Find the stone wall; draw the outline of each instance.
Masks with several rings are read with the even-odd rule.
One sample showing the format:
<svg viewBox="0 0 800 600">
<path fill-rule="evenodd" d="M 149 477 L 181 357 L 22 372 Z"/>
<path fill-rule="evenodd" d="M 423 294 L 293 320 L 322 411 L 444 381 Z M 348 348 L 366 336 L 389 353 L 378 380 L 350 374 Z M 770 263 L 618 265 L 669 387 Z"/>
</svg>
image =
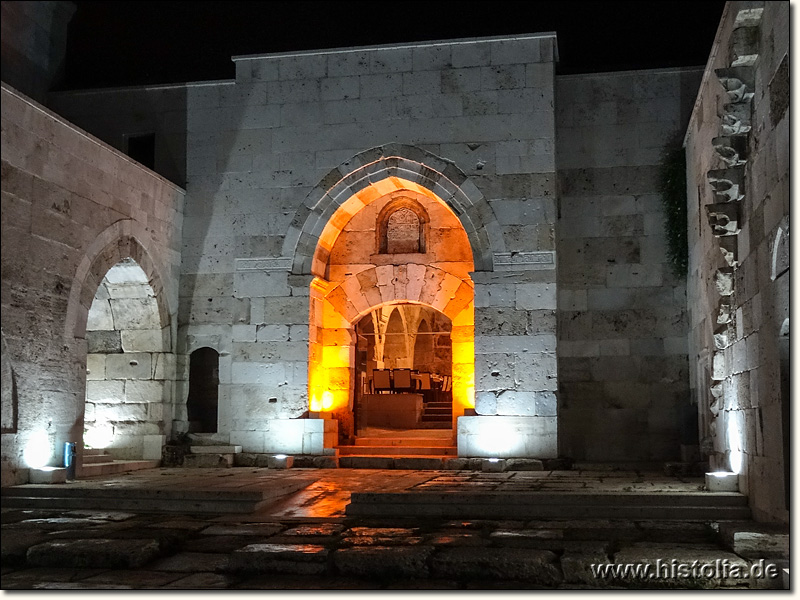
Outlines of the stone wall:
<svg viewBox="0 0 800 600">
<path fill-rule="evenodd" d="M 126 259 L 109 270 L 100 285 L 90 308 L 86 327 L 87 363 L 86 406 L 84 416 L 84 442 L 87 446 L 104 448 L 116 458 L 143 458 L 145 436 L 156 436 L 164 434 L 164 418 L 171 416 L 176 356 L 171 351 L 171 329 L 169 323 L 162 326 L 157 300 L 145 274 L 132 259 Z"/>
<path fill-rule="evenodd" d="M 689 412 L 686 295 L 685 280 L 671 271 L 668 261 L 663 209 L 658 189 L 659 165 L 665 147 L 679 145 L 700 80 L 700 69 L 677 69 L 557 77 L 557 159 L 559 176 L 558 265 L 558 310 L 559 432 L 561 454 L 582 461 L 650 461 L 679 459 L 681 442 L 697 444 L 693 426 L 681 432 L 681 422 Z"/>
<path fill-rule="evenodd" d="M 76 9 L 73 2 L 53 1 L 21 2 L 4 1 L 0 5 L 0 20 L 2 31 L 0 38 L 0 68 L 4 82 L 39 102 L 44 102 L 46 95 L 60 80 L 63 75 L 67 35 L 67 26 Z"/>
<path fill-rule="evenodd" d="M 788 61 L 790 9 L 788 3 L 759 3 L 731 2 L 723 16 L 685 141 L 689 169 L 688 192 L 690 258 L 689 301 L 692 398 L 698 406 L 703 447 L 713 469 L 740 471 L 740 489 L 748 495 L 756 519 L 788 522 L 788 419 L 789 222 L 789 122 Z"/>
<path fill-rule="evenodd" d="M 205 345 L 220 351 L 220 432 L 241 431 L 250 440 L 269 437 L 270 419 L 297 418 L 308 405 L 308 348 L 309 294 L 317 242 L 324 227 L 349 196 L 367 192 L 357 176 L 370 176 L 369 182 L 419 186 L 419 193 L 435 193 L 457 214 L 468 235 L 475 262 L 477 364 L 503 377 L 477 372 L 479 413 L 545 418 L 555 440 L 555 261 L 554 34 L 235 58 L 236 81 L 186 86 L 186 103 L 169 118 L 185 122 L 187 202 L 181 287 L 181 355 Z M 169 115 L 153 99 L 161 92 L 151 88 L 62 94 L 52 100 L 60 111 L 109 139 L 118 140 L 130 129 L 135 111 L 159 114 L 139 119 L 155 127 Z M 182 378 L 189 373 L 182 358 L 177 365 Z M 514 327 L 499 328 L 508 318 L 510 312 Z"/>
<path fill-rule="evenodd" d="M 210 103 L 218 105 L 220 95 L 226 88 L 225 84 L 213 83 L 209 84 L 199 83 L 195 84 L 161 85 L 131 88 L 116 88 L 52 93 L 48 95 L 48 106 L 57 113 L 66 116 L 70 121 L 123 153 L 128 153 L 128 141 L 131 136 L 154 134 L 154 171 L 177 185 L 185 187 L 187 177 L 186 170 L 187 113 L 196 106 L 203 107 Z"/>
<path fill-rule="evenodd" d="M 50 464 L 60 464 L 64 441 L 74 441 L 82 449 L 87 348 L 85 332 L 90 305 L 107 270 L 129 256 L 141 266 L 157 299 L 160 322 L 171 325 L 170 344 L 174 343 L 182 217 L 183 191 L 3 84 L 2 89 L 2 326 L 4 373 L 2 399 L 13 403 L 12 410 L 3 409 L 2 455 L 2 485 L 27 480 L 24 455 L 30 441 L 35 441 L 46 450 Z M 171 414 L 162 421 L 163 434 L 169 429 Z M 12 376 L 4 376 L 8 365 Z"/>
</svg>

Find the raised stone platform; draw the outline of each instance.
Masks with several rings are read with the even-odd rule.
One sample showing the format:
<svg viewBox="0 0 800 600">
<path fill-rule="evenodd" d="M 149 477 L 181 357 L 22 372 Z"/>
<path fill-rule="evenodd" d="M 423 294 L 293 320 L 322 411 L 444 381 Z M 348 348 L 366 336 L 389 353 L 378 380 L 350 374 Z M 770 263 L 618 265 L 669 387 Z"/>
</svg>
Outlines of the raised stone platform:
<svg viewBox="0 0 800 600">
<path fill-rule="evenodd" d="M 100 486 L 89 480 L 76 481 L 59 486 L 26 484 L 2 489 L 2 508 L 76 509 L 131 510 L 144 512 L 223 513 L 251 513 L 276 500 L 306 487 L 313 481 L 313 476 L 300 472 L 288 477 L 275 477 L 275 471 L 264 469 L 204 469 L 202 473 L 183 469 L 159 469 L 159 479 L 147 474 L 129 473 L 118 478 L 105 479 Z M 223 486 L 215 485 L 215 480 L 225 477 Z"/>
<path fill-rule="evenodd" d="M 698 490 L 697 482 L 675 482 L 653 474 L 649 480 L 630 473 L 606 478 L 586 476 L 579 473 L 522 471 L 508 472 L 440 475 L 400 492 L 360 492 L 352 494 L 346 513 L 353 516 L 397 517 L 406 516 L 464 519 L 476 518 L 495 519 L 531 519 L 552 518 L 575 519 L 653 519 L 695 521 L 747 519 L 751 516 L 746 497 L 738 493 L 714 493 Z M 660 487 L 653 486 L 656 481 L 663 482 Z"/>
</svg>

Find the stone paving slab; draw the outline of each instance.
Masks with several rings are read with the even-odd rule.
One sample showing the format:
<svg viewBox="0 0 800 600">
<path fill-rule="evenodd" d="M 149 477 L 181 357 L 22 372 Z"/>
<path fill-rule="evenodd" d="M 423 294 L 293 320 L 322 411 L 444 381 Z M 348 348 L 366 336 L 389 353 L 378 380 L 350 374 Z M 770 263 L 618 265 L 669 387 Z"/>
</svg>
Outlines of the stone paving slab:
<svg viewBox="0 0 800 600">
<path fill-rule="evenodd" d="M 338 549 L 334 554 L 334 563 L 338 571 L 343 574 L 370 579 L 404 579 L 427 578 L 429 574 L 427 562 L 429 557 L 433 552 L 433 548 L 426 546 L 401 547 L 389 546 L 366 546 Z"/>
<path fill-rule="evenodd" d="M 510 548 L 497 548 L 487 552 L 479 548 L 447 548 L 438 552 L 432 559 L 432 570 L 434 575 L 438 577 L 462 579 L 511 580 L 521 580 L 548 586 L 561 582 L 562 577 L 557 561 L 557 555 L 551 551 Z"/>
<path fill-rule="evenodd" d="M 160 554 L 161 550 L 159 542 L 155 540 L 82 539 L 78 540 L 63 540 L 46 542 L 28 548 L 26 559 L 29 564 L 44 567 L 111 568 L 121 567 L 134 568 L 142 566 Z"/>
<path fill-rule="evenodd" d="M 248 545 L 232 553 L 227 569 L 232 572 L 270 572 L 312 575 L 318 575 L 326 573 L 329 550 L 323 546 L 310 544 L 278 544 L 265 543 Z"/>
<path fill-rule="evenodd" d="M 302 491 L 248 515 L 121 513 L 103 511 L 2 509 L 2 542 L 9 548 L 31 534 L 30 549 L 52 542 L 69 542 L 73 557 L 55 567 L 31 568 L 26 547 L 17 551 L 17 565 L 3 564 L 3 587 L 7 589 L 189 589 L 403 589 L 414 590 L 459 589 L 639 589 L 657 587 L 690 588 L 697 583 L 674 580 L 653 586 L 636 580 L 618 581 L 592 578 L 591 563 L 661 557 L 671 559 L 739 557 L 723 547 L 708 524 L 610 518 L 570 520 L 559 518 L 535 519 L 483 518 L 355 517 L 343 515 L 352 490 L 398 493 L 446 475 L 449 484 L 461 483 L 522 489 L 543 479 L 557 480 L 556 472 L 477 473 L 404 471 L 366 472 L 340 470 L 314 473 L 316 480 Z M 120 554 L 127 543 L 155 543 L 158 551 L 138 567 L 62 568 L 86 557 L 87 542 L 112 541 Z M 233 479 L 211 476 L 209 490 L 248 487 L 246 480 L 234 473 Z M 607 473 L 577 477 L 589 490 L 606 485 Z M 691 483 L 663 477 L 662 491 L 691 490 Z M 760 582 L 724 581 L 706 587 L 769 587 Z M 613 478 L 624 488 L 641 475 Z M 244 469 L 258 479 L 260 469 Z"/>
<path fill-rule="evenodd" d="M 149 568 L 159 571 L 178 572 L 186 573 L 207 571 L 210 572 L 216 572 L 227 571 L 229 564 L 229 555 L 221 553 L 212 553 L 180 552 L 180 553 L 158 560 L 151 564 Z"/>
<path fill-rule="evenodd" d="M 238 580 L 228 576 L 215 573 L 199 572 L 187 576 L 164 585 L 162 589 L 191 590 L 203 589 L 207 590 L 222 589 L 230 589 Z"/>
</svg>

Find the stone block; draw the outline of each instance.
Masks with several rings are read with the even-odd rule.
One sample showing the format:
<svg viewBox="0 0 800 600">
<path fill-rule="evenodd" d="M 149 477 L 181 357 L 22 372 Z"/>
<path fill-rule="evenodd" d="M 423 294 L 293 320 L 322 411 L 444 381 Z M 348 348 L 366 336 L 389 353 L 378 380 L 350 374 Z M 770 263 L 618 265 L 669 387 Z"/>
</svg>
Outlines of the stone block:
<svg viewBox="0 0 800 600">
<path fill-rule="evenodd" d="M 458 417 L 457 431 L 458 449 L 458 457 L 501 458 L 555 458 L 558 452 L 556 440 L 557 426 L 556 417 L 482 416 Z"/>
<path fill-rule="evenodd" d="M 97 538 L 93 539 L 64 540 L 51 541 L 28 548 L 27 559 L 28 564 L 40 567 L 108 569 L 121 568 L 138 568 L 160 555 L 160 544 L 154 539 L 108 539 Z"/>
<path fill-rule="evenodd" d="M 31 468 L 29 471 L 29 483 L 34 484 L 52 484 L 65 483 L 67 479 L 67 468 L 49 467 L 43 467 L 41 468 Z"/>
<path fill-rule="evenodd" d="M 123 402 L 125 396 L 124 391 L 125 382 L 120 380 L 112 381 L 87 381 L 86 388 L 86 398 L 87 402 L 100 403 Z"/>
<path fill-rule="evenodd" d="M 162 456 L 162 451 L 166 441 L 166 435 L 145 435 L 143 438 L 143 451 L 142 458 L 145 460 L 160 460 Z"/>
<path fill-rule="evenodd" d="M 719 529 L 719 535 L 725 545 L 733 552 L 745 558 L 756 559 L 766 558 L 771 559 L 785 559 L 790 557 L 789 530 L 787 525 L 773 523 L 739 522 L 721 522 Z"/>
<path fill-rule="evenodd" d="M 234 572 L 286 573 L 304 575 L 320 575 L 326 573 L 329 550 L 323 546 L 310 544 L 250 544 L 232 553 L 229 560 L 228 569 Z"/>
<path fill-rule="evenodd" d="M 148 413 L 146 404 L 131 404 L 123 403 L 105 404 L 95 403 L 95 418 L 97 421 L 110 422 L 140 422 L 147 421 Z"/>
<path fill-rule="evenodd" d="M 426 579 L 429 575 L 427 562 L 433 551 L 431 547 L 415 545 L 410 547 L 396 546 L 363 546 L 338 549 L 333 556 L 334 564 L 340 573 L 363 578 L 384 580 L 391 579 Z"/>
<path fill-rule="evenodd" d="M 511 458 L 509 459 L 505 459 L 505 466 L 504 471 L 540 471 L 544 470 L 544 466 L 542 460 L 534 459 Z"/>
<path fill-rule="evenodd" d="M 160 352 L 164 350 L 166 346 L 164 342 L 162 330 L 160 329 L 146 330 L 127 330 L 121 331 L 121 338 L 122 348 L 125 353 L 138 352 Z"/>
<path fill-rule="evenodd" d="M 554 552 L 524 548 L 495 548 L 489 553 L 480 548 L 463 547 L 465 548 L 443 548 L 432 557 L 431 568 L 434 576 L 450 579 L 463 580 L 495 581 L 499 580 L 532 582 L 546 586 L 551 586 L 560 582 L 562 578 L 561 573 L 556 563 L 557 558 Z"/>
<path fill-rule="evenodd" d="M 515 308 L 523 310 L 556 309 L 557 305 L 556 290 L 556 284 L 534 283 L 517 285 L 515 291 Z"/>
<path fill-rule="evenodd" d="M 233 454 L 188 454 L 184 456 L 183 466 L 187 468 L 226 468 L 234 466 Z"/>
<path fill-rule="evenodd" d="M 268 468 L 275 469 L 289 469 L 293 467 L 294 463 L 294 457 L 282 454 L 276 455 L 268 456 L 267 460 L 267 464 Z"/>
<path fill-rule="evenodd" d="M 87 348 L 89 353 L 106 354 L 119 353 L 123 352 L 120 331 L 86 331 Z"/>
<path fill-rule="evenodd" d="M 87 380 L 105 380 L 105 354 L 88 354 L 87 357 L 86 374 Z"/>
<path fill-rule="evenodd" d="M 127 353 L 125 354 L 118 354 L 108 355 L 106 359 L 106 376 L 110 379 L 151 379 L 152 375 L 152 365 L 151 354 L 147 353 Z"/>
<path fill-rule="evenodd" d="M 145 404 L 154 403 L 161 403 L 164 398 L 165 386 L 163 381 L 145 380 L 130 380 L 125 382 L 125 403 L 141 403 Z"/>
<path fill-rule="evenodd" d="M 444 459 L 440 458 L 408 457 L 399 457 L 394 459 L 394 469 L 417 470 L 439 470 L 443 468 L 443 463 Z"/>
<path fill-rule="evenodd" d="M 264 431 L 245 431 L 235 430 L 230 432 L 230 440 L 232 444 L 240 445 L 243 452 L 254 453 L 264 453 Z M 262 467 L 267 465 L 258 465 Z"/>
<path fill-rule="evenodd" d="M 714 472 L 705 474 L 705 487 L 710 492 L 739 492 L 739 476 L 737 473 L 727 472 Z"/>
</svg>

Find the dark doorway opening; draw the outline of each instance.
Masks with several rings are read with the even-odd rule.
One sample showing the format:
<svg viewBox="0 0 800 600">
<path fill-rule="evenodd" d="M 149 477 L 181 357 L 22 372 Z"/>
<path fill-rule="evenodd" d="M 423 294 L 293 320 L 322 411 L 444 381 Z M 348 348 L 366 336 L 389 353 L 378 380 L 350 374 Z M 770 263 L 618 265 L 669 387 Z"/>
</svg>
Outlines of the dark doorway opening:
<svg viewBox="0 0 800 600">
<path fill-rule="evenodd" d="M 187 409 L 190 433 L 216 433 L 218 420 L 219 354 L 215 349 L 205 347 L 194 351 L 190 356 L 189 389 L 187 404 Z"/>
</svg>

